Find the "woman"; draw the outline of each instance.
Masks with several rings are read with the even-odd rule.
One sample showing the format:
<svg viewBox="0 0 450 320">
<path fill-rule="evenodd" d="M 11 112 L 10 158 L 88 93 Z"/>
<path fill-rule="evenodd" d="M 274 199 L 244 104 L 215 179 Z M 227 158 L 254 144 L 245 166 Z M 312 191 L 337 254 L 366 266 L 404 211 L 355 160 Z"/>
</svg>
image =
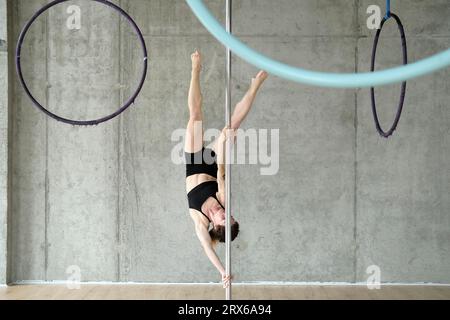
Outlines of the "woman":
<svg viewBox="0 0 450 320">
<path fill-rule="evenodd" d="M 185 145 L 186 167 L 186 187 L 188 198 L 190 215 L 194 222 L 196 234 L 208 258 L 221 274 L 224 287 L 228 287 L 231 277 L 227 277 L 223 266 L 214 249 L 218 241 L 225 242 L 225 194 L 224 181 L 225 177 L 224 166 L 224 147 L 227 136 L 231 136 L 238 129 L 250 110 L 259 88 L 269 75 L 261 70 L 252 81 L 250 88 L 243 98 L 236 106 L 232 117 L 230 130 L 224 129 L 218 139 L 208 148 L 204 148 L 203 142 L 202 113 L 202 97 L 200 88 L 201 54 L 197 51 L 191 55 L 192 65 L 192 73 L 189 92 L 188 102 L 190 117 L 187 127 Z M 236 238 L 239 231 L 239 223 L 232 217 L 231 224 L 232 241 Z"/>
</svg>

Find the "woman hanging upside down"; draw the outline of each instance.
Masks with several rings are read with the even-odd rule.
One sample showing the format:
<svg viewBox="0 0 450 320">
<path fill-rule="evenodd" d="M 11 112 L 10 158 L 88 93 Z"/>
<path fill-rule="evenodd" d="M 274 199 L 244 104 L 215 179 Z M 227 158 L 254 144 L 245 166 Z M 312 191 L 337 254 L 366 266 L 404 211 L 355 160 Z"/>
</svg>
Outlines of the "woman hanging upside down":
<svg viewBox="0 0 450 320">
<path fill-rule="evenodd" d="M 224 268 L 215 251 L 215 247 L 218 241 L 225 242 L 225 161 L 225 144 L 227 138 L 235 140 L 234 134 L 249 113 L 257 93 L 259 89 L 269 75 L 264 71 L 260 71 L 252 81 L 249 89 L 243 98 L 235 107 L 231 120 L 231 128 L 225 128 L 219 137 L 208 148 L 204 148 L 203 133 L 202 96 L 200 88 L 201 54 L 197 51 L 191 55 L 192 65 L 192 73 L 189 92 L 188 103 L 190 116 L 186 132 L 185 148 L 186 168 L 186 186 L 190 215 L 194 222 L 196 234 L 208 258 L 221 274 L 224 287 L 228 287 L 231 277 L 227 276 Z M 235 239 L 239 232 L 239 224 L 232 216 L 231 223 L 231 239 Z"/>
</svg>

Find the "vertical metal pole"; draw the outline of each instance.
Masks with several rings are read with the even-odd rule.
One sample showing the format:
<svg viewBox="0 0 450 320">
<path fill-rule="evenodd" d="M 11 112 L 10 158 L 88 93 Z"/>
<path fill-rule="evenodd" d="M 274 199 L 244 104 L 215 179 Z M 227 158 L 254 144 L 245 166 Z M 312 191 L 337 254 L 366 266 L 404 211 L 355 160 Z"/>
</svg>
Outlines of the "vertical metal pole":
<svg viewBox="0 0 450 320">
<path fill-rule="evenodd" d="M 231 156 L 232 140 L 226 139 L 225 175 L 226 193 L 226 202 L 225 206 L 226 210 L 226 235 L 225 239 L 226 245 L 226 273 L 228 276 L 232 274 L 231 267 Z M 226 84 L 226 101 L 225 110 L 226 126 L 231 128 L 231 52 L 229 48 L 227 48 Z M 226 28 L 227 32 L 232 33 L 232 0 L 226 0 Z M 226 300 L 232 300 L 231 281 L 230 284 L 226 289 Z"/>
</svg>

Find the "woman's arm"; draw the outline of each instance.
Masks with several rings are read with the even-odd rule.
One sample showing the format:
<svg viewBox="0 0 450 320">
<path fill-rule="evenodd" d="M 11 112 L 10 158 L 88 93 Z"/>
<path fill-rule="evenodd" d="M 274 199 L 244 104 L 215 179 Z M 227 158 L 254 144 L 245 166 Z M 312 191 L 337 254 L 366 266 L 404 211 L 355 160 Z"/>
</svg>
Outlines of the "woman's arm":
<svg viewBox="0 0 450 320">
<path fill-rule="evenodd" d="M 207 228 L 199 223 L 196 223 L 195 228 L 197 236 L 199 239 L 203 248 L 205 253 L 211 262 L 217 269 L 221 274 L 222 275 L 226 272 L 222 264 L 213 247 L 212 240 L 208 232 Z"/>
<path fill-rule="evenodd" d="M 223 207 L 225 204 L 225 165 L 221 164 L 219 165 L 218 166 L 217 180 L 218 186 L 218 194 L 217 196 Z"/>
<path fill-rule="evenodd" d="M 226 143 L 227 135 L 231 139 L 235 139 L 234 134 L 235 136 L 234 130 L 225 127 L 222 131 L 221 135 L 217 140 L 217 144 L 215 148 L 216 149 L 218 169 L 217 175 L 218 191 L 218 199 L 224 206 L 225 202 L 225 155 Z"/>
</svg>

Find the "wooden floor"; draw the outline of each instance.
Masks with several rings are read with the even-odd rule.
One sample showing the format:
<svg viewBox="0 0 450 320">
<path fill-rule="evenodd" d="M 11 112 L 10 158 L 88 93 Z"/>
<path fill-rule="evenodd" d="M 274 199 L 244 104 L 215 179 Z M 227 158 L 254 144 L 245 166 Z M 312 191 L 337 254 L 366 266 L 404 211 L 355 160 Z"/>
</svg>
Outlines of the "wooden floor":
<svg viewBox="0 0 450 320">
<path fill-rule="evenodd" d="M 182 300 L 224 300 L 224 290 L 218 285 L 149 285 L 119 284 L 115 285 L 83 284 L 80 289 L 70 290 L 64 285 L 46 285 L 17 285 L 6 287 L 0 287 L 0 300 L 10 299 L 21 300 L 84 300 L 127 300 L 131 299 L 142 300 L 152 299 L 165 300 L 177 299 Z M 382 286 L 381 289 L 370 290 L 365 286 L 327 286 L 259 285 L 234 285 L 233 290 L 233 300 L 241 299 L 256 300 L 264 299 L 269 300 L 335 299 L 361 299 L 365 300 L 380 299 L 429 299 L 450 300 L 450 286 Z"/>
</svg>

